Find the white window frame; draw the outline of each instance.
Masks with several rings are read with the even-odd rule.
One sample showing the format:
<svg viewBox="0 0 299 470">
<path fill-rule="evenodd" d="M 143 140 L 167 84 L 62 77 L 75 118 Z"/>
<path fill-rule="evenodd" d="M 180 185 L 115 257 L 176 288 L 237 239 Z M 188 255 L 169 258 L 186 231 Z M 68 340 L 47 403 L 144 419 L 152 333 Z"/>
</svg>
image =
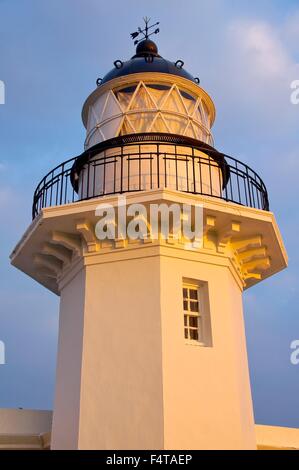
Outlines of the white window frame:
<svg viewBox="0 0 299 470">
<path fill-rule="evenodd" d="M 211 328 L 208 295 L 208 287 L 206 282 L 197 281 L 197 280 L 183 278 L 182 287 L 182 296 L 183 318 L 183 337 L 186 344 L 208 347 L 206 346 L 212 346 Z M 190 317 L 197 317 L 198 327 L 190 326 Z M 190 331 L 196 329 L 198 332 L 198 339 L 192 339 L 190 336 Z M 193 289 L 197 291 L 197 299 L 190 298 L 190 293 L 189 289 Z M 191 309 L 191 302 L 198 303 L 198 311 L 192 311 Z M 184 293 L 184 289 L 188 289 L 188 295 L 185 299 Z M 186 330 L 188 333 L 188 338 L 185 337 Z M 186 305 L 187 301 L 187 309 L 185 309 Z M 187 325 L 186 322 L 186 316 L 187 318 Z"/>
</svg>

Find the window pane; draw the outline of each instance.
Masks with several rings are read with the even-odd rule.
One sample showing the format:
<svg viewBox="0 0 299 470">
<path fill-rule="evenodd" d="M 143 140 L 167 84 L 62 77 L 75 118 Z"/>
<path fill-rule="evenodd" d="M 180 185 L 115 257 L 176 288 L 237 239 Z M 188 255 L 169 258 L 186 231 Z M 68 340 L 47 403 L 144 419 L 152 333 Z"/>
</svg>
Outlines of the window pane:
<svg viewBox="0 0 299 470">
<path fill-rule="evenodd" d="M 189 292 L 190 299 L 197 300 L 198 298 L 198 293 L 197 289 L 190 289 Z"/>
<path fill-rule="evenodd" d="M 196 341 L 200 343 L 204 342 L 203 327 L 203 321 L 202 316 L 205 312 L 201 312 L 201 307 L 200 302 L 202 298 L 202 292 L 195 281 L 193 284 L 187 282 L 182 286 L 183 292 L 183 301 L 184 329 L 184 336 L 186 340 Z"/>
<path fill-rule="evenodd" d="M 189 94 L 186 92 L 182 90 L 180 90 L 181 95 L 185 98 L 189 100 L 195 101 L 194 97 Z"/>
<path fill-rule="evenodd" d="M 194 340 L 198 340 L 198 330 L 190 330 L 190 339 Z"/>
<path fill-rule="evenodd" d="M 198 328 L 198 317 L 190 316 L 189 319 L 189 326 L 191 327 Z"/>
<path fill-rule="evenodd" d="M 198 321 L 198 336 L 200 341 L 202 341 L 203 335 L 202 319 L 203 318 L 199 318 Z"/>
<path fill-rule="evenodd" d="M 149 89 L 150 88 L 158 90 L 169 90 L 170 88 L 171 87 L 167 85 L 155 84 L 146 83 L 146 85 Z"/>
</svg>

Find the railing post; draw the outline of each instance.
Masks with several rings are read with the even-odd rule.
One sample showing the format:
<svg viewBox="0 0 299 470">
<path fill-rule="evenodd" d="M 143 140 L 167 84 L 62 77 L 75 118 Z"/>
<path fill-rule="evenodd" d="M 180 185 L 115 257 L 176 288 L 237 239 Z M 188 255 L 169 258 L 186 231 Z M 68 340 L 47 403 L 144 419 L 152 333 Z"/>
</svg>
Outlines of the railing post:
<svg viewBox="0 0 299 470">
<path fill-rule="evenodd" d="M 254 207 L 252 205 L 251 190 L 250 184 L 249 181 L 248 168 L 246 165 L 246 171 L 247 181 L 248 191 L 249 199 L 249 203 L 250 207 Z"/>
<path fill-rule="evenodd" d="M 120 193 L 124 192 L 123 191 L 123 144 L 121 144 L 121 167 L 120 184 Z"/>
<path fill-rule="evenodd" d="M 157 155 L 156 153 L 157 157 L 157 186 L 159 190 L 160 187 L 160 161 L 159 163 L 160 157 L 160 148 L 158 143 L 157 145 Z"/>
<path fill-rule="evenodd" d="M 64 170 L 64 164 L 62 164 L 61 176 L 60 185 L 61 185 L 60 188 L 60 205 L 62 205 L 62 201 L 63 187 Z"/>
<path fill-rule="evenodd" d="M 196 194 L 196 178 L 195 165 L 194 148 L 192 145 L 192 161 L 193 177 L 193 182 L 194 194 Z"/>
</svg>

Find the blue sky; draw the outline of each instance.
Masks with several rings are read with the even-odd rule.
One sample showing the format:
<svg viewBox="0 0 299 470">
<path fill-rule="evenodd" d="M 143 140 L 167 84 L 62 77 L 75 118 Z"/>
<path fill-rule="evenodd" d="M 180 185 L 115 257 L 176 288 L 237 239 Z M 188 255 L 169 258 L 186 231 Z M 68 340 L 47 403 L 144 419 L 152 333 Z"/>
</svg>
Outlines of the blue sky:
<svg viewBox="0 0 299 470">
<path fill-rule="evenodd" d="M 213 98 L 217 109 L 216 123 L 213 130 L 217 148 L 247 163 L 262 176 L 268 189 L 271 209 L 276 215 L 289 255 L 289 268 L 246 292 L 244 298 L 246 329 L 256 423 L 299 427 L 299 367 L 290 364 L 290 342 L 299 338 L 298 290 L 299 268 L 298 231 L 299 107 L 290 103 L 290 83 L 299 77 L 299 1 L 283 0 L 236 1 L 230 0 L 153 0 L 144 7 L 140 1 L 60 0 L 0 0 L 0 79 L 6 83 L 6 104 L 0 106 L 0 205 L 1 227 L 0 264 L 0 338 L 6 345 L 6 365 L 0 366 L 0 407 L 52 408 L 58 325 L 58 298 L 9 265 L 9 254 L 31 220 L 31 207 L 33 191 L 39 180 L 55 165 L 83 151 L 84 131 L 80 115 L 83 102 L 95 86 L 95 80 L 111 69 L 114 60 L 133 56 L 133 47 L 129 35 L 141 22 L 141 18 L 146 15 L 160 21 L 161 33 L 157 39 L 160 53 L 170 60 L 183 59 L 187 70 L 201 79 L 201 84 Z"/>
</svg>

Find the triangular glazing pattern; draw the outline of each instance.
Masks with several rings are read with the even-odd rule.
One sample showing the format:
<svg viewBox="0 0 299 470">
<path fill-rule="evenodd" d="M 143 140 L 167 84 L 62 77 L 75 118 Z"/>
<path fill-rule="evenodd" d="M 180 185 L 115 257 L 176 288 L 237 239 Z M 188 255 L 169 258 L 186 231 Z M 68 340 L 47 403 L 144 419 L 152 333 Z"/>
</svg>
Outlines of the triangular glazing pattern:
<svg viewBox="0 0 299 470">
<path fill-rule="evenodd" d="M 171 132 L 171 131 L 167 125 L 160 112 L 155 117 L 150 129 L 150 132 L 154 132 L 167 133 Z"/>
<path fill-rule="evenodd" d="M 181 89 L 176 85 L 164 85 L 157 83 L 145 84 L 141 81 L 116 91 L 109 91 L 104 93 L 89 110 L 88 121 L 88 145 L 119 135 L 147 132 L 163 132 L 184 135 L 208 142 L 212 141 L 210 134 L 205 128 L 209 128 L 209 112 L 206 105 L 200 98 L 196 98 L 187 91 Z M 96 126 L 100 127 L 95 133 L 91 132 Z"/>
<path fill-rule="evenodd" d="M 115 94 L 120 104 L 123 111 L 124 112 L 128 109 L 134 93 L 136 89 L 137 85 L 133 85 L 128 87 L 127 87 L 115 92 Z"/>
<path fill-rule="evenodd" d="M 207 107 L 203 101 L 201 103 L 202 108 L 203 120 L 205 126 L 208 127 L 209 125 L 209 112 Z"/>
<path fill-rule="evenodd" d="M 122 110 L 120 104 L 112 91 L 110 91 L 107 98 L 102 114 L 101 119 L 101 121 L 104 121 L 116 115 L 121 114 L 122 114 Z"/>
<path fill-rule="evenodd" d="M 129 107 L 130 110 L 139 110 L 137 109 L 143 110 L 148 109 L 150 110 L 157 109 L 155 102 L 151 96 L 151 94 L 143 83 L 141 83 L 133 97 L 132 101 Z"/>
<path fill-rule="evenodd" d="M 127 115 L 127 117 L 130 122 L 134 127 L 138 133 L 144 132 L 148 132 L 155 117 L 155 113 L 143 112 L 137 112 L 139 113 L 134 113 Z"/>
<path fill-rule="evenodd" d="M 185 130 L 184 135 L 189 137 L 196 138 L 196 134 L 195 133 L 194 128 L 191 121 L 190 121 L 187 126 Z"/>
<path fill-rule="evenodd" d="M 115 137 L 118 134 L 122 119 L 122 117 L 120 116 L 104 124 L 100 127 L 100 130 L 105 140 Z"/>
<path fill-rule="evenodd" d="M 96 113 L 96 108 L 95 110 L 94 106 L 90 106 L 89 111 L 88 120 L 88 124 L 87 128 L 90 130 L 94 129 L 94 127 L 100 122 L 100 118 Z"/>
<path fill-rule="evenodd" d="M 186 109 L 188 115 L 191 116 L 193 114 L 196 102 L 196 99 L 188 93 L 184 91 L 180 90 L 179 91 Z"/>
<path fill-rule="evenodd" d="M 162 105 L 161 109 L 163 110 L 167 110 L 183 114 L 187 114 L 186 109 L 184 105 L 183 100 L 176 86 L 175 86 L 169 91 L 168 95 Z"/>
<path fill-rule="evenodd" d="M 133 134 L 137 132 L 131 123 L 127 116 L 125 116 L 122 123 L 120 131 L 120 135 L 122 135 Z"/>
<path fill-rule="evenodd" d="M 171 133 L 177 134 L 184 135 L 185 130 L 188 123 L 187 118 L 173 114 L 170 113 L 168 114 L 165 113 L 164 116 Z"/>
<path fill-rule="evenodd" d="M 151 84 L 147 84 L 146 87 L 154 101 L 158 110 L 161 106 L 163 102 L 168 94 L 170 89 L 171 89 L 171 86 L 167 85 Z"/>
</svg>

